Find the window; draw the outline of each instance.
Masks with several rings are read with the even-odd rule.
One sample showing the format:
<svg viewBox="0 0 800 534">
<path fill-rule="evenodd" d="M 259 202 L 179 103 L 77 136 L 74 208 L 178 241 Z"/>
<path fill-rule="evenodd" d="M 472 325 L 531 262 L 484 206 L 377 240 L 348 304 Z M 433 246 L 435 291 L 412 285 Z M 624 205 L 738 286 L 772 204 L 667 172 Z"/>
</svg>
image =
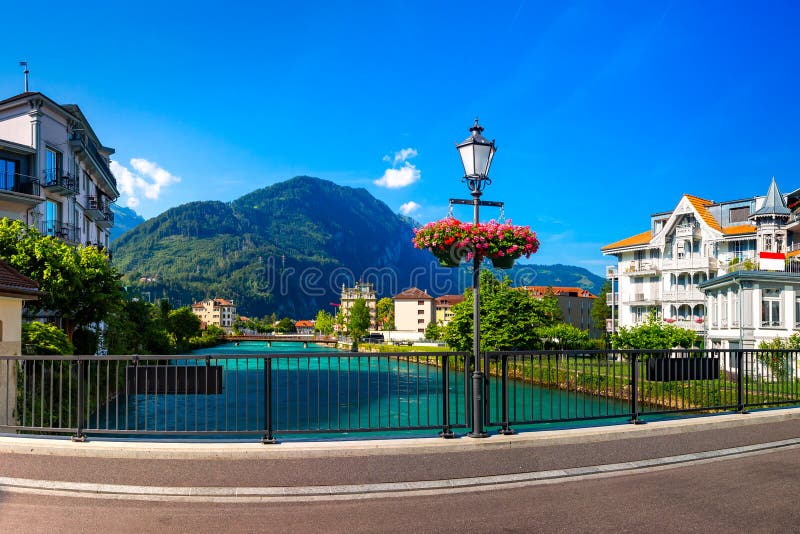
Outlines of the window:
<svg viewBox="0 0 800 534">
<path fill-rule="evenodd" d="M 424 305 L 424 301 L 422 300 L 418 300 L 418 305 Z"/>
<path fill-rule="evenodd" d="M 800 329 L 800 297 L 796 297 L 795 302 L 795 329 Z"/>
<path fill-rule="evenodd" d="M 61 220 L 62 220 L 61 213 L 61 204 L 48 199 L 46 202 L 46 217 L 44 233 L 45 235 L 54 236 L 58 235 L 62 231 Z"/>
<path fill-rule="evenodd" d="M 780 307 L 781 289 L 762 289 L 762 327 L 777 327 L 781 325 L 780 312 Z"/>
<path fill-rule="evenodd" d="M 48 147 L 46 150 L 46 155 L 45 178 L 46 183 L 52 183 L 57 182 L 62 166 L 62 154 L 59 152 Z"/>
<path fill-rule="evenodd" d="M 732 223 L 746 222 L 750 214 L 749 206 L 733 208 L 729 209 L 729 222 Z"/>
<path fill-rule="evenodd" d="M 419 311 L 418 309 L 418 315 L 423 315 L 425 311 L 424 309 L 420 309 Z"/>
<path fill-rule="evenodd" d="M 16 176 L 19 171 L 19 165 L 17 161 L 0 158 L 0 189 L 9 191 L 13 191 L 15 188 L 16 180 Z"/>
<path fill-rule="evenodd" d="M 424 319 L 418 319 L 418 324 L 422 324 L 424 323 Z"/>
<path fill-rule="evenodd" d="M 764 244 L 763 249 L 765 251 L 772 251 L 772 236 L 770 235 L 765 235 L 763 240 Z"/>
</svg>

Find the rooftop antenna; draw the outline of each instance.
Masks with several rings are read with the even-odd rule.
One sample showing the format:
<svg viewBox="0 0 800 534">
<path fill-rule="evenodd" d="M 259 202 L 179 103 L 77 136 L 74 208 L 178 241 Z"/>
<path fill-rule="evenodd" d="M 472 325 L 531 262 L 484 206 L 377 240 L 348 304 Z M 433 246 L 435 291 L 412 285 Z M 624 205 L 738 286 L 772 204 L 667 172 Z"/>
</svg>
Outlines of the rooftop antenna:
<svg viewBox="0 0 800 534">
<path fill-rule="evenodd" d="M 29 92 L 29 86 L 28 82 L 29 76 L 28 62 L 26 61 L 21 61 L 20 60 L 19 65 L 25 67 L 24 74 L 24 91 L 25 93 Z"/>
</svg>

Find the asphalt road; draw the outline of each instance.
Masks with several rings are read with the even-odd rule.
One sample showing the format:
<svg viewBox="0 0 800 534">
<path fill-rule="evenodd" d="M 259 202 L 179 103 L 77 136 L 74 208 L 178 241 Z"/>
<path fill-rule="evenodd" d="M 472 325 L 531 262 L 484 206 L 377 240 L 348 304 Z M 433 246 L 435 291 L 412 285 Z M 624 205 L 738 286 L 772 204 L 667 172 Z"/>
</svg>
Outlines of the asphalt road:
<svg viewBox="0 0 800 534">
<path fill-rule="evenodd" d="M 9 533 L 68 532 L 328 532 L 572 532 L 797 532 L 800 524 L 800 508 L 796 499 L 800 491 L 800 454 L 796 449 L 785 449 L 744 457 L 604 478 L 590 478 L 522 488 L 417 497 L 398 497 L 338 502 L 243 504 L 195 504 L 105 500 L 0 493 L 0 531 Z"/>
</svg>

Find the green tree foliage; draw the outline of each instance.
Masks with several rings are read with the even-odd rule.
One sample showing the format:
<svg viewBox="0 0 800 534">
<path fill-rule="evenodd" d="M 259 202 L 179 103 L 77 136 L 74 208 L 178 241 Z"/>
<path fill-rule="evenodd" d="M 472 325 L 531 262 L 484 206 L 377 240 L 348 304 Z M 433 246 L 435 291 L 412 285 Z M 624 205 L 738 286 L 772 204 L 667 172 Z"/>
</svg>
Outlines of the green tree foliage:
<svg viewBox="0 0 800 534">
<path fill-rule="evenodd" d="M 444 333 L 443 328 L 437 325 L 435 321 L 431 321 L 427 326 L 425 330 L 425 338 L 431 340 L 440 340 Z"/>
<path fill-rule="evenodd" d="M 677 347 L 690 348 L 699 342 L 697 334 L 691 330 L 664 324 L 656 318 L 655 314 L 651 314 L 644 324 L 633 327 L 621 327 L 617 333 L 612 336 L 612 346 L 617 349 L 646 349 L 663 350 Z"/>
<path fill-rule="evenodd" d="M 175 350 L 166 325 L 166 320 L 163 316 L 161 308 L 139 299 L 132 299 L 125 302 L 108 317 L 105 338 L 110 354 L 170 354 Z"/>
<path fill-rule="evenodd" d="M 184 347 L 187 340 L 200 334 L 201 321 L 199 317 L 193 313 L 189 306 L 186 306 L 170 311 L 167 322 L 167 330 L 174 336 L 176 344 L 179 350 Z"/>
<path fill-rule="evenodd" d="M 295 324 L 290 318 L 284 317 L 279 321 L 275 327 L 275 331 L 285 334 L 292 333 L 296 332 Z"/>
<path fill-rule="evenodd" d="M 364 299 L 359 298 L 355 300 L 349 314 L 347 328 L 348 332 L 353 339 L 356 340 L 365 335 L 369 329 L 370 323 L 370 317 L 369 310 Z"/>
<path fill-rule="evenodd" d="M 561 316 L 557 301 L 554 297 L 535 298 L 528 293 L 511 287 L 509 278 L 501 282 L 489 271 L 481 271 L 481 337 L 480 350 L 493 350 L 534 349 L 540 347 L 540 340 L 536 332 L 537 328 L 556 324 Z M 452 307 L 454 317 L 445 329 L 444 339 L 451 348 L 462 351 L 471 350 L 473 341 L 473 300 L 472 291 L 468 290 L 465 294 L 465 300 Z"/>
<path fill-rule="evenodd" d="M 380 299 L 376 304 L 376 309 L 377 325 L 380 330 L 390 331 L 395 329 L 394 306 L 394 301 L 390 298 L 386 297 Z"/>
<path fill-rule="evenodd" d="M 585 348 L 589 339 L 588 331 L 579 329 L 571 325 L 563 323 L 553 325 L 540 327 L 535 332 L 542 342 L 545 349 L 576 349 Z"/>
<path fill-rule="evenodd" d="M 611 308 L 608 304 L 607 297 L 611 290 L 611 282 L 607 280 L 603 285 L 599 294 L 592 304 L 590 312 L 590 316 L 594 326 L 602 332 L 606 332 L 606 320 L 611 318 Z"/>
<path fill-rule="evenodd" d="M 760 342 L 758 348 L 765 350 L 774 350 L 777 352 L 759 352 L 755 353 L 757 360 L 768 368 L 775 377 L 783 378 L 788 374 L 790 367 L 790 360 L 797 356 L 780 351 L 797 351 L 800 347 L 800 334 L 796 333 L 787 338 L 783 338 L 777 337 L 771 340 Z"/>
<path fill-rule="evenodd" d="M 315 329 L 323 335 L 329 335 L 333 334 L 334 330 L 334 317 L 329 313 L 324 310 L 320 310 L 317 314 L 315 324 Z"/>
<path fill-rule="evenodd" d="M 65 333 L 54 325 L 37 322 L 22 323 L 22 344 L 27 354 L 40 355 L 69 355 L 74 353 L 74 348 Z"/>
<path fill-rule="evenodd" d="M 118 273 L 110 264 L 105 254 L 94 247 L 73 247 L 54 237 L 45 236 L 21 222 L 3 218 L 0 222 L 0 258 L 25 275 L 35 280 L 43 292 L 39 299 L 26 305 L 26 310 L 30 313 L 46 310 L 53 312 L 60 321 L 70 340 L 76 328 L 87 326 L 105 319 L 121 301 L 121 287 Z"/>
</svg>

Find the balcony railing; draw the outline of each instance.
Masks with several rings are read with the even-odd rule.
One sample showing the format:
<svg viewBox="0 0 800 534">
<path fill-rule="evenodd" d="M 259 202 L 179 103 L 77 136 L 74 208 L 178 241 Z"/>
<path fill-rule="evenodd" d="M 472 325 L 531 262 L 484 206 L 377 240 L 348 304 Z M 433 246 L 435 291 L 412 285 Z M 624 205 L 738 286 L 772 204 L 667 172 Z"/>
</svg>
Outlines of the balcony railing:
<svg viewBox="0 0 800 534">
<path fill-rule="evenodd" d="M 659 291 L 652 291 L 649 293 L 635 293 L 635 294 L 626 296 L 624 300 L 624 304 L 629 304 L 633 305 L 637 304 L 641 305 L 661 303 L 661 297 Z"/>
<path fill-rule="evenodd" d="M 703 302 L 705 299 L 705 294 L 696 288 L 686 288 L 684 289 L 672 289 L 663 291 L 663 300 L 673 302 Z"/>
<path fill-rule="evenodd" d="M 61 222 L 52 220 L 47 220 L 40 223 L 39 231 L 44 235 L 56 237 L 70 242 L 77 243 L 80 241 L 79 235 L 80 233 L 80 228 L 71 224 Z"/>
<path fill-rule="evenodd" d="M 88 154 L 100 171 L 107 175 L 108 178 L 116 189 L 117 184 L 116 180 L 105 159 L 99 152 L 94 142 L 86 138 L 86 136 L 79 132 L 73 132 L 70 138 L 70 144 L 73 149 L 82 149 Z"/>
<path fill-rule="evenodd" d="M 656 275 L 661 271 L 656 261 L 649 260 L 633 260 L 635 261 L 625 262 L 620 264 L 620 269 L 625 275 L 632 276 L 639 276 Z"/>
<path fill-rule="evenodd" d="M 78 181 L 69 173 L 57 168 L 52 168 L 44 170 L 44 180 L 42 185 L 47 189 L 51 191 L 63 194 L 76 194 L 78 191 Z"/>
<path fill-rule="evenodd" d="M 40 190 L 39 181 L 34 177 L 25 175 L 18 173 L 0 172 L 0 191 L 19 193 L 35 196 L 40 196 Z"/>
<path fill-rule="evenodd" d="M 700 227 L 699 223 L 696 222 L 692 223 L 687 223 L 676 226 L 675 231 L 675 237 L 691 237 L 696 235 L 699 233 Z"/>
<path fill-rule="evenodd" d="M 109 205 L 106 205 L 102 213 L 102 217 L 96 220 L 96 224 L 102 228 L 109 228 L 113 226 L 115 218 L 114 214 Z"/>
<path fill-rule="evenodd" d="M 679 258 L 666 258 L 662 260 L 661 266 L 663 270 L 690 269 L 699 269 L 712 271 L 716 271 L 719 267 L 719 261 L 715 258 L 703 257 L 698 255 L 698 256 Z"/>
</svg>

